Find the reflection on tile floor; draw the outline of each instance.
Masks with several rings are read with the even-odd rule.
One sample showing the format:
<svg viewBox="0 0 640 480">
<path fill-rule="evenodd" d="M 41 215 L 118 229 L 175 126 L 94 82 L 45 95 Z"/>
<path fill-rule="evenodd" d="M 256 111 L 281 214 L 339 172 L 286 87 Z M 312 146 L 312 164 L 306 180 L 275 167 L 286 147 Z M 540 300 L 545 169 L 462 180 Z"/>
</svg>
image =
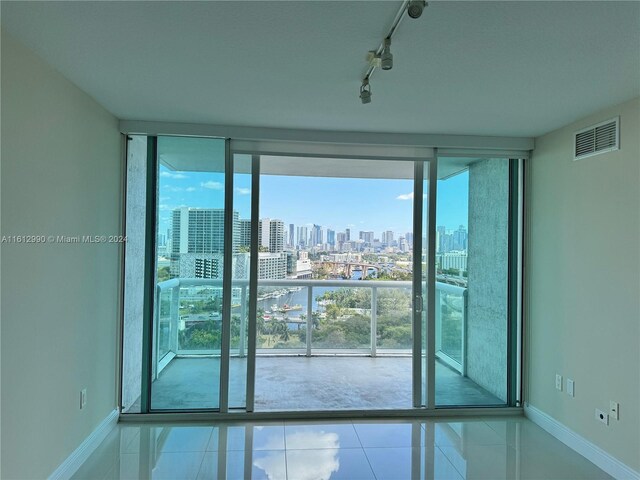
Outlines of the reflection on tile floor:
<svg viewBox="0 0 640 480">
<path fill-rule="evenodd" d="M 611 478 L 601 470 L 529 421 L 521 417 L 492 417 L 480 419 L 365 420 L 314 422 L 299 421 L 197 425 L 193 424 L 119 424 L 74 476 L 78 479 L 267 479 L 309 480 L 334 479 L 356 480 L 361 479 L 393 480 L 416 479 L 605 479 Z"/>
</svg>

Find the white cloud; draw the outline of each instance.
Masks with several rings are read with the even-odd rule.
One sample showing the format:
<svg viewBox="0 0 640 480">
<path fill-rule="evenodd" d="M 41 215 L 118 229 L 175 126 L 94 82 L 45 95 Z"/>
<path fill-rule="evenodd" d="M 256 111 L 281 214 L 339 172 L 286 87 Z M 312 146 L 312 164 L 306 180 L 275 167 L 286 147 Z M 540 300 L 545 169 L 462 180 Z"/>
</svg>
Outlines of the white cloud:
<svg viewBox="0 0 640 480">
<path fill-rule="evenodd" d="M 248 195 L 251 193 L 251 189 L 250 188 L 246 188 L 236 187 L 234 191 L 240 195 Z"/>
<path fill-rule="evenodd" d="M 168 185 L 165 185 L 162 187 L 170 192 L 179 192 L 183 190 L 181 187 L 177 187 Z"/>
<path fill-rule="evenodd" d="M 184 179 L 188 178 L 188 176 L 181 173 L 173 173 L 165 171 L 164 171 L 160 173 L 161 178 L 162 177 L 176 179 Z"/>
<path fill-rule="evenodd" d="M 412 192 L 406 194 L 402 194 L 396 197 L 397 200 L 412 200 L 414 197 L 414 193 Z"/>
<path fill-rule="evenodd" d="M 222 190 L 224 186 L 222 183 L 213 181 L 208 181 L 206 182 L 201 182 L 200 186 L 207 189 L 218 190 Z"/>
<path fill-rule="evenodd" d="M 185 191 L 190 192 L 196 191 L 197 190 L 196 187 L 187 187 L 185 190 Z"/>
</svg>

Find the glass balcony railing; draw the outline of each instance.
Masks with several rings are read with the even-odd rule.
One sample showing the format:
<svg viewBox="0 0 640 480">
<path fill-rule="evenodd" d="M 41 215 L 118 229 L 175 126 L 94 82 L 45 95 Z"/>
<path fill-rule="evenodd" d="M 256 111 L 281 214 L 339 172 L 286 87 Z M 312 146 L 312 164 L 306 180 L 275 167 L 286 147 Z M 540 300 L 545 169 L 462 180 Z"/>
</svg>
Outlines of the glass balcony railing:
<svg viewBox="0 0 640 480">
<path fill-rule="evenodd" d="M 465 341 L 467 321 L 467 289 L 463 287 L 437 282 L 435 300 L 436 304 L 435 315 L 436 349 L 436 357 L 442 362 L 450 366 L 466 377 L 465 363 L 466 355 L 466 345 Z"/>
<path fill-rule="evenodd" d="M 256 331 L 256 355 L 371 355 L 410 355 L 412 346 L 411 281 L 339 280 L 284 280 L 260 280 L 258 284 Z M 178 278 L 158 283 L 156 291 L 156 304 L 161 307 L 155 312 L 154 339 L 154 379 L 175 356 L 219 356 L 221 345 L 222 308 L 222 281 L 213 279 L 192 279 Z M 436 282 L 436 356 L 444 363 L 464 374 L 466 313 L 466 288 Z M 247 354 L 248 282 L 234 280 L 232 289 L 231 336 L 231 356 L 243 357 Z"/>
</svg>

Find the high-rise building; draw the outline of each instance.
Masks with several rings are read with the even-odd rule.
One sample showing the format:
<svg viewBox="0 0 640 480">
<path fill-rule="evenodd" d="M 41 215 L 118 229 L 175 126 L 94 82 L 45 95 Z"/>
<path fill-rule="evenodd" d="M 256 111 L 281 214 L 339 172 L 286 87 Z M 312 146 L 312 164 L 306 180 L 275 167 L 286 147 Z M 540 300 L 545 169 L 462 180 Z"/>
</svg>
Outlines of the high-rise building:
<svg viewBox="0 0 640 480">
<path fill-rule="evenodd" d="M 360 231 L 359 234 L 359 239 L 364 241 L 363 242 L 367 245 L 371 245 L 373 242 L 374 236 L 374 232 L 372 231 Z"/>
<path fill-rule="evenodd" d="M 345 230 L 346 240 L 344 241 L 348 241 L 347 242 L 351 240 L 351 238 L 350 233 L 351 233 L 349 228 L 348 228 L 346 229 Z"/>
<path fill-rule="evenodd" d="M 221 266 L 224 250 L 224 209 L 207 209 L 182 207 L 172 210 L 172 232 L 170 256 L 171 256 L 170 271 L 173 276 L 204 278 L 220 278 L 212 275 L 221 275 Z M 233 211 L 233 235 L 232 250 L 235 255 L 238 251 L 238 247 L 240 239 L 240 225 L 238 211 Z"/>
<path fill-rule="evenodd" d="M 239 236 L 239 243 L 238 241 L 239 246 L 249 247 L 251 244 L 251 220 L 245 219 L 240 219 L 239 222 L 240 227 L 239 230 L 240 231 Z"/>
<path fill-rule="evenodd" d="M 289 231 L 288 246 L 290 247 L 294 247 L 295 245 L 294 232 L 295 234 L 295 225 L 293 224 L 289 224 Z"/>
<path fill-rule="evenodd" d="M 438 253 L 443 251 L 442 248 L 442 240 L 445 234 L 446 228 L 445 226 L 437 226 L 436 229 L 436 252 Z"/>
<path fill-rule="evenodd" d="M 413 232 L 408 232 L 405 234 L 405 238 L 407 243 L 409 247 L 409 249 L 413 249 L 413 243 L 414 239 Z"/>
<path fill-rule="evenodd" d="M 272 253 L 260 252 L 258 259 L 258 279 L 282 279 L 286 278 L 287 266 L 287 256 L 284 252 L 278 253 Z"/>
<path fill-rule="evenodd" d="M 259 246 L 264 248 L 269 249 L 270 245 L 270 232 L 271 234 L 270 225 L 271 221 L 269 218 L 259 219 L 258 230 Z"/>
<path fill-rule="evenodd" d="M 409 250 L 407 241 L 406 241 L 405 237 L 402 236 L 398 238 L 398 249 L 402 252 L 406 252 Z"/>
<path fill-rule="evenodd" d="M 270 221 L 269 228 L 269 245 L 268 243 L 269 252 L 274 253 L 278 253 L 283 252 L 284 248 L 285 238 L 285 225 L 283 221 L 278 219 L 274 219 Z"/>
<path fill-rule="evenodd" d="M 301 226 L 297 227 L 297 239 L 296 246 L 303 248 L 308 246 L 308 228 L 305 226 Z"/>
<path fill-rule="evenodd" d="M 270 253 L 279 253 L 284 250 L 285 238 L 285 226 L 283 221 L 278 219 L 273 219 L 265 218 L 260 220 L 258 225 L 259 243 L 260 247 L 266 248 Z"/>
<path fill-rule="evenodd" d="M 392 231 L 388 230 L 382 233 L 382 244 L 387 247 L 392 245 L 393 243 L 394 235 Z"/>
<path fill-rule="evenodd" d="M 336 241 L 336 233 L 335 231 L 331 229 L 327 229 L 327 244 L 331 245 L 329 246 L 334 246 Z"/>
<path fill-rule="evenodd" d="M 323 243 L 323 234 L 321 226 L 319 225 L 314 224 L 312 228 L 311 233 L 310 246 L 313 247 Z"/>
<path fill-rule="evenodd" d="M 172 254 L 189 253 L 219 253 L 224 251 L 224 209 L 206 209 L 182 207 L 174 209 L 172 213 Z M 234 210 L 233 215 L 233 252 L 237 251 L 240 234 L 239 214 Z"/>
<path fill-rule="evenodd" d="M 468 237 L 466 228 L 461 224 L 458 229 L 453 232 L 453 249 L 456 250 L 463 251 L 467 250 L 467 242 Z"/>
</svg>

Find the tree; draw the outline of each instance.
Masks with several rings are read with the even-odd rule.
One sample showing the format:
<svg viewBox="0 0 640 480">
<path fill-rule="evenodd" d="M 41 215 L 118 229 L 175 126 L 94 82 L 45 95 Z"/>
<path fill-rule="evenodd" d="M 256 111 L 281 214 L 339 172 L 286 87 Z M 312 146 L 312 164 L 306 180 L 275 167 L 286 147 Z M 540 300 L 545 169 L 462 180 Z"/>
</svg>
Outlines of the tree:
<svg viewBox="0 0 640 480">
<path fill-rule="evenodd" d="M 320 328 L 320 316 L 319 312 L 315 311 L 316 312 L 312 312 L 312 325 L 314 329 L 319 330 Z"/>
<path fill-rule="evenodd" d="M 162 282 L 171 279 L 170 268 L 167 266 L 158 269 L 157 276 L 157 280 L 158 282 Z"/>
</svg>

